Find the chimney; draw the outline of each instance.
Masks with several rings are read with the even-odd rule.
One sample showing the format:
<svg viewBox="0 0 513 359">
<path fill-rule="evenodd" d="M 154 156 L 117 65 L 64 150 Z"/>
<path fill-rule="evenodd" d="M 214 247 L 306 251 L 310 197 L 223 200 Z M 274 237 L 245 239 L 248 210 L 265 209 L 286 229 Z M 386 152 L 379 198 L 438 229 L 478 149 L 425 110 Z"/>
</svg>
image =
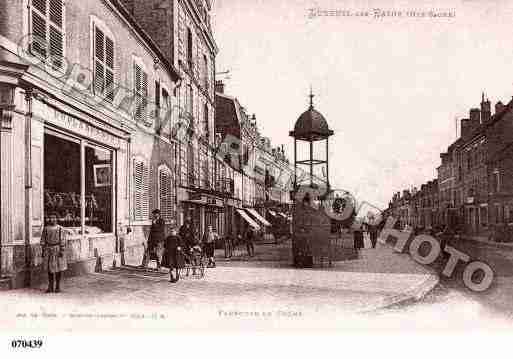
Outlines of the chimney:
<svg viewBox="0 0 513 359">
<path fill-rule="evenodd" d="M 491 105 L 489 100 L 487 98 L 485 102 L 484 92 L 483 94 L 482 92 L 481 111 L 481 119 L 482 123 L 485 123 L 490 120 L 491 116 Z"/>
<path fill-rule="evenodd" d="M 462 138 L 467 138 L 470 132 L 470 120 L 468 119 L 461 119 L 460 126 L 461 124 L 461 127 L 460 134 Z"/>
<path fill-rule="evenodd" d="M 495 114 L 496 114 L 502 111 L 504 107 L 504 104 L 500 101 L 498 101 L 495 106 Z"/>
<path fill-rule="evenodd" d="M 216 80 L 215 83 L 215 92 L 219 93 L 224 94 L 224 88 L 225 86 L 222 80 Z"/>
<path fill-rule="evenodd" d="M 470 122 L 471 132 L 477 128 L 480 124 L 480 110 L 476 108 L 472 108 L 470 111 Z"/>
</svg>

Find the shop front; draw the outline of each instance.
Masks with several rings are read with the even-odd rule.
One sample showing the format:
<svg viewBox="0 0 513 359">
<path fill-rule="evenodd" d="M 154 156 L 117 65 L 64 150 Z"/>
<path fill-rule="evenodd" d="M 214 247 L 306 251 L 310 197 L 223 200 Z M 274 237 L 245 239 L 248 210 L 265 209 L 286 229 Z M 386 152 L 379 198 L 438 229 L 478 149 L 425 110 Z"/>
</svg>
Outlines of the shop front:
<svg viewBox="0 0 513 359">
<path fill-rule="evenodd" d="M 221 200 L 213 196 L 195 193 L 190 193 L 188 200 L 183 200 L 182 205 L 184 216 L 184 220 L 191 220 L 200 240 L 208 227 L 212 225 L 212 229 L 222 237 L 225 235 L 225 225 L 224 206 Z"/>
<path fill-rule="evenodd" d="M 119 254 L 119 239 L 128 224 L 127 174 L 128 133 L 106 124 L 63 103 L 35 96 L 25 96 L 27 110 L 26 127 L 13 129 L 13 148 L 25 148 L 21 153 L 12 152 L 13 173 L 24 175 L 15 177 L 9 187 L 14 191 L 26 194 L 13 196 L 11 222 L 13 226 L 12 241 L 2 245 L 4 252 L 12 255 L 3 268 L 3 272 L 12 278 L 14 288 L 29 285 L 42 281 L 45 274 L 42 267 L 41 232 L 51 213 L 56 215 L 67 242 L 66 254 L 68 262 L 68 275 L 85 273 L 111 266 Z"/>
</svg>

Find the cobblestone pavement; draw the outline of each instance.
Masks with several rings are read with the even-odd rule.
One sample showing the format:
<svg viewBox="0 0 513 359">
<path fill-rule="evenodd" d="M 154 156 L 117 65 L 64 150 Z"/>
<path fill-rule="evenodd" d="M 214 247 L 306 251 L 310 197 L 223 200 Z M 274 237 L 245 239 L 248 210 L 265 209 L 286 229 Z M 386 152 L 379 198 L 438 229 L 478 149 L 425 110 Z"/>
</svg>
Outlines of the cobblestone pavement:
<svg viewBox="0 0 513 359">
<path fill-rule="evenodd" d="M 285 243 L 277 247 L 269 245 L 256 246 L 257 257 L 249 261 L 226 262 L 216 268 L 208 269 L 203 279 L 184 279 L 174 284 L 168 282 L 168 274 L 124 268 L 79 277 L 67 278 L 64 283 L 64 292 L 60 294 L 44 294 L 43 287 L 10 291 L 0 294 L 0 306 L 5 314 L 0 323 L 0 327 L 17 328 L 45 328 L 49 326 L 64 329 L 109 329 L 113 327 L 127 329 L 209 329 L 214 325 L 220 328 L 246 328 L 257 329 L 354 327 L 351 321 L 359 312 L 370 310 L 383 305 L 426 282 L 432 276 L 430 272 L 414 263 L 407 255 L 399 255 L 386 248 L 363 250 L 358 260 L 335 263 L 331 268 L 293 270 L 285 260 L 270 261 L 258 260 L 272 253 L 284 253 L 290 244 Z M 38 315 L 37 320 L 29 320 L 31 314 Z M 361 315 L 356 323 L 362 324 Z"/>
</svg>

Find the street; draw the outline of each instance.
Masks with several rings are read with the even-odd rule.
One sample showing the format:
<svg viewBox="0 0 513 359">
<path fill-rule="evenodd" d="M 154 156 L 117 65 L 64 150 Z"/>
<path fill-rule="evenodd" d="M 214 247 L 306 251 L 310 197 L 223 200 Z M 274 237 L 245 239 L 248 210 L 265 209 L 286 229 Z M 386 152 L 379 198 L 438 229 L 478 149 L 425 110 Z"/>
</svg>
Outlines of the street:
<svg viewBox="0 0 513 359">
<path fill-rule="evenodd" d="M 219 258 L 217 268 L 208 268 L 203 279 L 182 278 L 178 283 L 171 284 L 166 270 L 156 271 L 131 267 L 114 268 L 103 272 L 65 279 L 62 294 L 46 294 L 44 285 L 1 293 L 0 307 L 5 314 L 0 324 L 4 328 L 83 330 L 93 327 L 97 330 L 117 328 L 129 329 L 206 329 L 212 326 L 230 329 L 313 329 L 368 327 L 374 311 L 379 308 L 410 299 L 422 292 L 431 290 L 437 283 L 431 272 L 418 265 L 408 255 L 401 255 L 386 247 L 362 250 L 358 259 L 334 263 L 332 267 L 309 269 L 295 269 L 290 266 L 290 241 L 278 245 L 264 244 L 256 245 L 256 256 L 250 259 L 243 256 L 232 261 Z M 219 250 L 216 256 L 223 257 Z"/>
<path fill-rule="evenodd" d="M 513 250 L 509 248 L 501 248 L 496 245 L 465 240 L 453 241 L 449 244 L 477 260 L 487 262 L 495 272 L 495 281 L 491 288 L 483 293 L 475 293 L 465 288 L 461 279 L 461 273 L 457 273 L 453 278 L 440 277 L 441 281 L 438 287 L 419 302 L 397 306 L 380 311 L 379 316 L 391 323 L 402 323 L 402 325 L 433 329 L 447 328 L 452 329 L 471 330 L 475 329 L 511 327 L 513 323 Z"/>
</svg>

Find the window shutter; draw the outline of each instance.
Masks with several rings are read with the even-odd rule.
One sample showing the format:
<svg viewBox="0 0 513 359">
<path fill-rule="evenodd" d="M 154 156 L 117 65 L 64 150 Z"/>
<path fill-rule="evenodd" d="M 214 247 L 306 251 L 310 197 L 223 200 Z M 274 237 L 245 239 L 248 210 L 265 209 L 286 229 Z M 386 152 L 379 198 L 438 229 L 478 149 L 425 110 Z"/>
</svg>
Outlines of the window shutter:
<svg viewBox="0 0 513 359">
<path fill-rule="evenodd" d="M 63 0 L 32 0 L 30 14 L 31 30 L 33 37 L 30 47 L 30 51 L 35 55 L 45 59 L 50 57 L 51 65 L 55 68 L 62 68 L 63 62 L 62 58 L 64 54 L 63 12 Z"/>
<path fill-rule="evenodd" d="M 164 168 L 159 171 L 159 188 L 160 208 L 162 215 L 163 219 L 168 222 L 173 219 L 174 215 L 174 184 L 172 178 L 171 172 L 168 168 Z"/>
<path fill-rule="evenodd" d="M 95 55 L 98 60 L 102 62 L 104 61 L 104 33 L 99 28 L 95 27 Z"/>
<path fill-rule="evenodd" d="M 105 75 L 105 88 L 107 92 L 106 94 L 106 98 L 111 101 L 115 100 L 114 99 L 114 75 L 113 71 L 106 68 Z"/>
<path fill-rule="evenodd" d="M 134 219 L 138 221 L 145 220 L 149 219 L 149 168 L 144 162 L 139 160 L 135 160 L 134 163 Z"/>
<path fill-rule="evenodd" d="M 32 0 L 32 6 L 36 9 L 43 14 L 46 14 L 46 0 Z"/>
<path fill-rule="evenodd" d="M 64 38 L 62 29 L 63 27 L 63 0 L 49 0 L 49 18 L 50 22 L 49 31 L 49 51 L 53 67 L 61 68 L 63 64 L 62 62 L 62 58 L 64 54 Z"/>
<path fill-rule="evenodd" d="M 96 60 L 95 63 L 95 72 L 94 74 L 95 78 L 94 85 L 95 93 L 99 95 L 102 95 L 104 91 L 104 80 L 105 82 L 104 75 L 104 69 L 103 65 L 100 61 Z"/>
<path fill-rule="evenodd" d="M 61 0 L 50 0 L 49 14 L 50 20 L 51 21 L 60 29 L 62 29 L 63 21 L 63 1 Z"/>
<path fill-rule="evenodd" d="M 105 39 L 105 63 L 109 68 L 113 70 L 114 68 L 114 44 L 113 40 L 106 36 Z"/>
<path fill-rule="evenodd" d="M 184 56 L 184 43 L 185 39 L 184 22 L 185 20 L 182 14 L 182 13 L 181 9 L 178 18 L 178 58 L 182 60 L 183 62 Z"/>
<path fill-rule="evenodd" d="M 45 18 L 33 10 L 32 13 L 32 33 L 33 37 L 31 45 L 31 52 L 35 55 L 39 56 L 46 59 L 47 53 L 47 49 L 46 22 Z"/>
<path fill-rule="evenodd" d="M 142 114 L 141 112 L 143 123 L 147 123 L 148 119 L 147 108 L 149 91 L 148 90 L 148 77 L 146 73 L 147 72 L 142 71 L 141 81 L 142 103 Z"/>
<path fill-rule="evenodd" d="M 106 100 L 113 101 L 114 97 L 114 42 L 99 28 L 95 26 L 94 30 L 94 92 L 98 95 L 105 95 Z"/>
<path fill-rule="evenodd" d="M 52 59 L 52 65 L 57 68 L 62 68 L 63 46 L 63 37 L 62 33 L 58 30 L 57 31 L 52 25 L 50 28 L 50 55 Z"/>
<path fill-rule="evenodd" d="M 136 121 L 140 121 L 141 119 L 141 75 L 142 71 L 140 66 L 139 65 L 134 63 L 134 91 L 136 96 L 136 100 L 135 117 Z"/>
</svg>

